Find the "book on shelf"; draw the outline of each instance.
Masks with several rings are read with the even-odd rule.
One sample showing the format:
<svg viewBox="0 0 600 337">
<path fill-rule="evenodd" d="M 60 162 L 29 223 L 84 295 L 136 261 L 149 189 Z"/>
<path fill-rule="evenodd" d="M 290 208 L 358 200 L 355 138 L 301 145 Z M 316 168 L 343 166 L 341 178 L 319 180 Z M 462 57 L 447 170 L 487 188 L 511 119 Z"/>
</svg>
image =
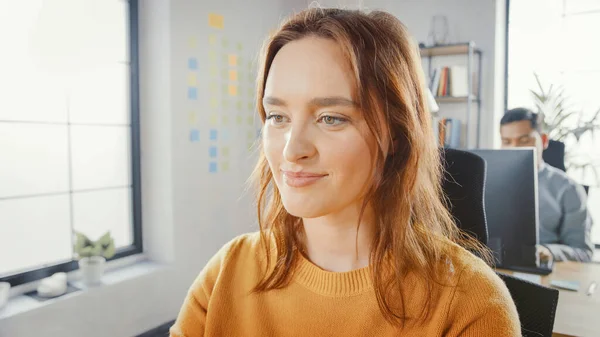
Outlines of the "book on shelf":
<svg viewBox="0 0 600 337">
<path fill-rule="evenodd" d="M 429 89 L 438 97 L 465 97 L 469 95 L 468 80 L 468 71 L 466 66 L 452 66 L 450 67 L 439 67 L 434 69 L 429 85 Z M 473 89 L 470 93 L 476 94 Z"/>
<path fill-rule="evenodd" d="M 447 118 L 435 117 L 433 121 L 434 135 L 436 140 L 439 147 L 450 148 L 461 148 L 461 122 L 459 119 Z"/>
</svg>

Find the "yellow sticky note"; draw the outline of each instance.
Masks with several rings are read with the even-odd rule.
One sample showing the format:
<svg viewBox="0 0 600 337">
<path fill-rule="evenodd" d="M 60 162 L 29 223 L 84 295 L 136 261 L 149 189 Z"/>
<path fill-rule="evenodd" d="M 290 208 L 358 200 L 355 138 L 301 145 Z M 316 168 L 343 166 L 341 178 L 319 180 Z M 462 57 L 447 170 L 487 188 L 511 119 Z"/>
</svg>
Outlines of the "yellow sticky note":
<svg viewBox="0 0 600 337">
<path fill-rule="evenodd" d="M 252 115 L 251 115 L 247 117 L 247 124 L 249 125 L 253 125 L 254 123 L 254 119 Z"/>
<path fill-rule="evenodd" d="M 209 45 L 214 46 L 215 46 L 217 42 L 217 38 L 214 34 L 210 34 L 209 37 Z"/>
<path fill-rule="evenodd" d="M 237 86 L 235 85 L 229 85 L 228 87 L 228 91 L 230 96 L 237 96 Z"/>
<path fill-rule="evenodd" d="M 253 136 L 255 136 L 253 131 L 248 131 L 247 134 L 247 140 L 249 140 L 249 141 L 254 139 L 255 137 Z"/>
<path fill-rule="evenodd" d="M 237 45 L 237 50 L 241 52 L 243 50 L 243 46 L 241 42 L 238 42 Z"/>
<path fill-rule="evenodd" d="M 190 37 L 188 40 L 188 47 L 191 49 L 195 49 L 197 46 L 197 41 L 195 37 Z"/>
<path fill-rule="evenodd" d="M 229 162 L 223 162 L 222 161 L 221 166 L 222 171 L 228 171 L 229 167 Z"/>
<path fill-rule="evenodd" d="M 252 102 L 248 102 L 248 109 L 249 111 L 253 111 L 254 109 L 254 104 Z"/>
<path fill-rule="evenodd" d="M 228 108 L 229 106 L 229 101 L 227 99 L 223 99 L 222 101 L 222 105 L 224 108 Z"/>
<path fill-rule="evenodd" d="M 221 153 L 222 151 L 222 155 L 225 156 L 229 156 L 229 147 L 223 147 Z"/>
<path fill-rule="evenodd" d="M 237 125 L 241 125 L 243 122 L 243 117 L 241 115 L 237 115 L 236 118 L 236 123 Z"/>
<path fill-rule="evenodd" d="M 213 13 L 209 13 L 208 16 L 208 23 L 209 27 L 215 28 L 218 29 L 223 29 L 224 27 L 224 17 L 221 15 Z"/>
<path fill-rule="evenodd" d="M 209 92 L 213 95 L 215 95 L 216 94 L 218 89 L 217 87 L 217 83 L 213 81 L 209 84 Z"/>
<path fill-rule="evenodd" d="M 218 70 L 216 66 L 215 65 L 211 65 L 209 69 L 210 77 L 212 78 L 216 78 L 218 73 Z"/>
<path fill-rule="evenodd" d="M 217 54 L 215 50 L 210 50 L 208 51 L 209 61 L 212 63 L 216 63 L 217 59 Z"/>
<path fill-rule="evenodd" d="M 210 100 L 210 107 L 214 109 L 219 107 L 217 106 L 219 106 L 218 101 L 216 97 L 212 97 Z"/>
<path fill-rule="evenodd" d="M 189 124 L 195 124 L 196 122 L 196 113 L 194 112 L 189 112 L 189 116 L 188 121 L 189 119 Z"/>
<path fill-rule="evenodd" d="M 231 70 L 229 70 L 229 80 L 232 81 L 237 81 L 238 75 L 237 70 L 233 69 Z"/>
<path fill-rule="evenodd" d="M 191 86 L 196 86 L 197 84 L 197 77 L 195 73 L 189 73 L 188 76 L 188 85 Z"/>
<path fill-rule="evenodd" d="M 243 110 L 242 109 L 242 101 L 237 101 L 236 104 L 236 109 L 239 111 Z"/>
<path fill-rule="evenodd" d="M 229 45 L 229 43 L 227 39 L 223 39 L 222 42 L 222 44 L 223 48 L 227 48 Z"/>
<path fill-rule="evenodd" d="M 216 126 L 218 122 L 218 120 L 217 115 L 214 114 L 210 116 L 210 118 L 209 122 L 211 126 Z"/>
<path fill-rule="evenodd" d="M 234 54 L 230 54 L 228 57 L 228 64 L 233 67 L 237 66 L 237 55 Z"/>
<path fill-rule="evenodd" d="M 222 120 L 223 125 L 227 125 L 229 124 L 229 120 L 228 116 L 224 116 L 223 115 Z"/>
</svg>

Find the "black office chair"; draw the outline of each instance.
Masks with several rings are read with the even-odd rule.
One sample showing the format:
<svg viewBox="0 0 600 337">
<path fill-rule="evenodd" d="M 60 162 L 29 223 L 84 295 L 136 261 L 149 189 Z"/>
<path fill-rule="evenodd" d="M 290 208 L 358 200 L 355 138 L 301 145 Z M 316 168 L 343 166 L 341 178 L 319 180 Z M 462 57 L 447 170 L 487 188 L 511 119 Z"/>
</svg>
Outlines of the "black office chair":
<svg viewBox="0 0 600 337">
<path fill-rule="evenodd" d="M 553 140 L 549 140 L 548 148 L 543 151 L 542 156 L 544 161 L 549 165 L 559 169 L 566 172 L 565 160 L 564 162 L 565 154 L 565 144 L 562 142 Z"/>
<path fill-rule="evenodd" d="M 480 240 L 486 245 L 488 236 L 487 225 L 484 204 L 484 199 L 486 172 L 486 164 L 484 159 L 472 153 L 453 149 L 442 149 L 441 155 L 445 170 L 443 189 L 449 200 L 449 209 L 460 229 Z M 522 337 L 551 337 L 558 296 L 557 290 L 541 286 L 510 276 L 498 273 L 505 283 L 516 306 L 521 321 Z"/>
<path fill-rule="evenodd" d="M 486 171 L 486 164 L 484 159 L 474 153 L 448 148 L 442 149 L 441 155 L 445 171 L 443 182 L 443 189 L 449 201 L 449 209 L 455 220 L 458 226 L 461 230 L 477 239 L 484 244 L 487 244 L 488 236 L 484 203 L 484 191 Z"/>
<path fill-rule="evenodd" d="M 551 337 L 555 319 L 555 315 L 559 294 L 558 290 L 542 286 L 501 273 L 496 273 L 502 278 L 506 285 L 516 306 L 520 318 L 522 334 L 523 337 Z"/>
<path fill-rule="evenodd" d="M 548 148 L 543 151 L 542 155 L 544 162 L 551 166 L 559 169 L 566 173 L 565 158 L 565 145 L 563 142 L 554 140 L 549 140 Z M 589 194 L 589 186 L 582 185 L 585 191 L 586 195 Z"/>
</svg>

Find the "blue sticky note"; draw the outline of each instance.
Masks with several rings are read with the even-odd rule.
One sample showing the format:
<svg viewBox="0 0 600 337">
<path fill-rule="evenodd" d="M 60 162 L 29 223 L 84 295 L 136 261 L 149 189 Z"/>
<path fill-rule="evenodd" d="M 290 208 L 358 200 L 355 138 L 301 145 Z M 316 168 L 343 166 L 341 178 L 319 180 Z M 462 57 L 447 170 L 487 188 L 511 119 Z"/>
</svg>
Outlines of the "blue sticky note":
<svg viewBox="0 0 600 337">
<path fill-rule="evenodd" d="M 189 87 L 188 90 L 188 99 L 192 100 L 196 100 L 197 98 L 197 88 L 193 87 Z"/>
<path fill-rule="evenodd" d="M 198 63 L 196 58 L 189 58 L 188 61 L 188 68 L 192 70 L 196 70 L 198 67 Z"/>
<path fill-rule="evenodd" d="M 228 141 L 229 139 L 229 134 L 230 134 L 228 129 L 222 129 L 221 132 L 221 139 L 224 141 Z"/>
<path fill-rule="evenodd" d="M 217 171 L 217 163 L 215 162 L 210 162 L 209 165 L 209 172 L 212 173 L 216 173 Z"/>
<path fill-rule="evenodd" d="M 216 129 L 210 129 L 209 135 L 209 139 L 212 140 L 217 140 L 217 137 L 218 133 Z"/>
<path fill-rule="evenodd" d="M 216 158 L 217 156 L 217 147 L 213 146 L 212 145 L 209 149 L 209 156 L 212 158 Z"/>
<path fill-rule="evenodd" d="M 198 142 L 199 140 L 199 130 L 195 129 L 192 129 L 190 132 L 190 141 L 193 142 Z"/>
</svg>

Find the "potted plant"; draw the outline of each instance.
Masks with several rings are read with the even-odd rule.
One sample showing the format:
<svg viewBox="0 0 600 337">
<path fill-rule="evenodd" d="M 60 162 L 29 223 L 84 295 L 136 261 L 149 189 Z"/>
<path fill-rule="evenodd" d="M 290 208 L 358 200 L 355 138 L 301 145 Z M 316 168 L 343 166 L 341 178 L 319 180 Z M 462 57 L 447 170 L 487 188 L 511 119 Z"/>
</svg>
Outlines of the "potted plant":
<svg viewBox="0 0 600 337">
<path fill-rule="evenodd" d="M 115 252 L 115 248 L 114 241 L 109 232 L 108 232 L 95 241 L 90 240 L 87 236 L 79 232 L 75 232 L 74 252 L 78 259 L 79 269 L 81 270 L 82 280 L 86 285 L 91 286 L 100 284 L 102 276 L 104 272 L 104 267 L 106 260 L 114 256 Z"/>
<path fill-rule="evenodd" d="M 537 73 L 533 73 L 537 83 L 537 90 L 530 90 L 537 110 L 543 117 L 543 126 L 550 139 L 564 143 L 566 147 L 565 154 L 565 163 L 567 171 L 572 176 L 576 176 L 579 183 L 590 186 L 600 186 L 600 157 L 597 153 L 581 150 L 580 142 L 583 138 L 589 143 L 587 148 L 594 147 L 589 142 L 594 142 L 596 134 L 600 129 L 600 108 L 592 114 L 587 114 L 582 110 L 572 108 L 562 86 L 551 85 L 547 87 L 543 86 Z"/>
</svg>

